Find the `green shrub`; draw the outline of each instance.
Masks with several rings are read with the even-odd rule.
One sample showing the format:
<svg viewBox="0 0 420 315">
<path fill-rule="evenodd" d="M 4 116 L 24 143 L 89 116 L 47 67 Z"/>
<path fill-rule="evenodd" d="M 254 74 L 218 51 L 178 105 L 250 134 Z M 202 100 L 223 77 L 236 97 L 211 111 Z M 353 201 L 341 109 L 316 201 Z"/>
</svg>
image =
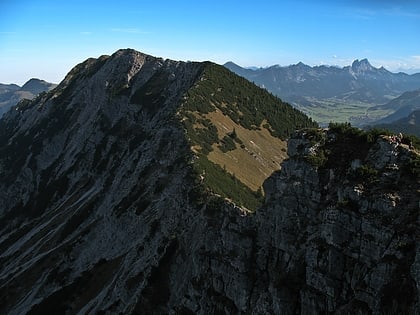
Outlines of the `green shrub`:
<svg viewBox="0 0 420 315">
<path fill-rule="evenodd" d="M 323 129 L 315 128 L 307 128 L 306 130 L 305 128 L 306 136 L 309 140 L 310 140 L 312 144 L 319 143 L 324 143 L 326 137 L 324 132 Z"/>
<path fill-rule="evenodd" d="M 318 150 L 315 154 L 310 154 L 305 157 L 307 162 L 308 162 L 313 166 L 317 168 L 321 168 L 325 166 L 328 160 L 328 156 L 325 150 L 324 149 L 320 149 L 322 150 Z"/>
<path fill-rule="evenodd" d="M 368 142 L 372 143 L 376 142 L 379 137 L 384 135 L 388 135 L 388 136 L 393 134 L 392 132 L 386 129 L 378 128 L 374 128 L 367 131 L 366 130 L 367 140 Z"/>
<path fill-rule="evenodd" d="M 378 170 L 367 164 L 364 164 L 356 170 L 356 173 L 357 179 L 367 185 L 372 185 L 378 182 L 379 180 L 379 174 Z"/>
<path fill-rule="evenodd" d="M 229 135 L 225 135 L 223 139 L 222 138 L 221 143 L 219 146 L 220 150 L 225 153 L 229 151 L 235 150 L 236 148 L 236 146 L 234 140 Z"/>
<path fill-rule="evenodd" d="M 233 175 L 228 173 L 220 166 L 208 160 L 206 156 L 202 155 L 201 154 L 194 165 L 196 173 L 204 177 L 203 183 L 204 187 L 208 189 L 212 192 L 226 198 L 230 199 L 239 205 L 247 208 L 251 210 L 255 210 L 261 206 L 263 199 L 262 192 L 260 191 L 255 192 L 253 191 L 240 181 Z"/>
<path fill-rule="evenodd" d="M 405 142 L 409 144 L 414 148 L 418 150 L 420 150 L 420 138 L 416 136 L 412 135 L 404 135 L 403 140 L 403 142 Z"/>
<path fill-rule="evenodd" d="M 406 173 L 407 173 L 413 177 L 414 177 L 416 181 L 419 181 L 420 179 L 420 156 L 416 155 L 414 156 L 413 156 L 407 164 L 406 168 Z"/>
<path fill-rule="evenodd" d="M 269 130 L 274 136 L 284 139 L 288 138 L 294 130 L 309 127 L 317 127 L 317 123 L 314 122 L 304 114 L 278 98 L 243 78 L 238 76 L 227 69 L 219 65 L 208 63 L 204 68 L 202 75 L 203 79 L 188 91 L 183 107 L 185 111 L 208 113 L 215 110 L 214 103 L 226 115 L 245 128 L 250 130 L 259 128 L 265 119 L 269 123 L 264 126 L 270 126 Z"/>
<path fill-rule="evenodd" d="M 346 170 L 345 166 L 349 167 L 351 162 L 356 159 L 364 160 L 374 141 L 372 137 L 368 137 L 368 133 L 358 128 L 352 127 L 350 123 L 330 123 L 329 128 L 329 134 L 334 135 L 335 141 L 326 143 L 326 146 L 330 153 L 328 157 L 328 162 L 326 163 L 326 167 L 336 169 Z"/>
</svg>

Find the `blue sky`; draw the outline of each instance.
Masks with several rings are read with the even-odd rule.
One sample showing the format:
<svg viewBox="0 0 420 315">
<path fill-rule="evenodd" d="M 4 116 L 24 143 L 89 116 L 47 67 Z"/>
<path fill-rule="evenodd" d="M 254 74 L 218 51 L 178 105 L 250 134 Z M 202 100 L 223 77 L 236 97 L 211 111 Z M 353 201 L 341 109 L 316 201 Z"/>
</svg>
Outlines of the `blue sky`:
<svg viewBox="0 0 420 315">
<path fill-rule="evenodd" d="M 243 66 L 267 66 L 275 64 L 286 65 L 302 62 L 311 65 L 349 65 L 355 59 L 368 58 L 375 67 L 384 66 L 391 71 L 420 72 L 420 0 L 323 0 L 315 1 L 293 0 L 278 1 L 254 0 L 231 1 L 227 0 L 199 1 L 150 1 L 42 0 L 0 0 L 0 82 L 22 84 L 33 76 L 52 82 L 59 82 L 72 67 L 88 58 L 112 53 L 121 48 L 132 48 L 156 56 L 179 60 L 210 60 L 222 64 L 231 60 Z"/>
</svg>

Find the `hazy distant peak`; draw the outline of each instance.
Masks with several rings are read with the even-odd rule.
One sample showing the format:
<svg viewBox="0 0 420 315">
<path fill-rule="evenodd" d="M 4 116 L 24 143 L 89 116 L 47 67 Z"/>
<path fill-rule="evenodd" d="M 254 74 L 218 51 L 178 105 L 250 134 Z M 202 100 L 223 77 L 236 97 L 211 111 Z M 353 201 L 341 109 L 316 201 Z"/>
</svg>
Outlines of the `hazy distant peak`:
<svg viewBox="0 0 420 315">
<path fill-rule="evenodd" d="M 36 78 L 32 78 L 28 80 L 22 87 L 22 88 L 26 86 L 30 86 L 36 84 L 48 83 L 46 81 Z"/>
<path fill-rule="evenodd" d="M 2 117 L 3 113 L 7 112 L 11 107 L 17 104 L 20 100 L 25 99 L 32 99 L 41 92 L 45 92 L 50 90 L 57 86 L 55 84 L 51 83 L 35 78 L 33 78 L 28 81 L 21 87 L 17 85 L 13 84 L 7 85 L 0 83 L 0 118 Z"/>
<path fill-rule="evenodd" d="M 233 72 L 240 75 L 245 76 L 247 72 L 248 73 L 252 73 L 256 71 L 258 71 L 258 69 L 252 68 L 244 68 L 235 63 L 231 61 L 227 62 L 223 65 L 223 66 Z"/>
<path fill-rule="evenodd" d="M 26 91 L 28 91 L 34 94 L 37 94 L 41 92 L 45 91 L 49 89 L 53 86 L 55 86 L 54 84 L 46 82 L 46 81 L 35 78 L 32 78 L 24 84 L 21 89 L 21 90 Z"/>
<path fill-rule="evenodd" d="M 359 61 L 357 58 L 355 61 L 353 61 L 351 68 L 354 72 L 360 73 L 361 72 L 370 71 L 375 69 L 366 58 Z"/>
<path fill-rule="evenodd" d="M 239 67 L 240 66 L 235 63 L 231 61 L 229 61 L 225 63 L 224 66 L 227 67 L 231 66 L 235 66 Z"/>
<path fill-rule="evenodd" d="M 21 87 L 16 84 L 6 84 L 0 83 L 0 94 L 5 93 L 11 91 L 19 90 L 20 88 Z"/>
<path fill-rule="evenodd" d="M 226 68 L 231 69 L 229 68 L 234 68 L 250 70 L 257 70 L 261 69 L 261 67 L 253 66 L 246 66 L 242 67 L 232 61 L 227 61 L 223 66 Z"/>
<path fill-rule="evenodd" d="M 224 66 L 225 67 L 231 70 L 235 70 L 244 69 L 246 68 L 243 68 L 237 64 L 231 61 L 229 61 L 225 63 Z"/>
<path fill-rule="evenodd" d="M 305 70 L 305 69 L 309 69 L 311 68 L 310 66 L 303 63 L 304 62 L 300 62 L 292 66 L 298 69 Z"/>
<path fill-rule="evenodd" d="M 360 60 L 359 59 L 355 59 L 352 64 L 352 67 L 362 65 L 367 65 L 371 66 L 371 65 L 368 59 L 366 58 Z"/>
</svg>

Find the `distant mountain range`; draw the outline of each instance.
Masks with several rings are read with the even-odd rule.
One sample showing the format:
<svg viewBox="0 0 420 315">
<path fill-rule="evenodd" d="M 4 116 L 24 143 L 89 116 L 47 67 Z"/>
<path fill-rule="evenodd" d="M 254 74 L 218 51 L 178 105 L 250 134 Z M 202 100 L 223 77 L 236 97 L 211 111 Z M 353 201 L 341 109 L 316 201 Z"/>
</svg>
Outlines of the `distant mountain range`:
<svg viewBox="0 0 420 315">
<path fill-rule="evenodd" d="M 384 104 L 406 92 L 420 88 L 420 74 L 409 75 L 404 73 L 393 73 L 383 68 L 374 68 L 367 59 L 353 61 L 351 66 L 341 68 L 333 66 L 317 66 L 313 67 L 300 63 L 284 67 L 276 65 L 266 68 L 253 69 L 243 68 L 231 62 L 225 63 L 225 67 L 264 88 L 300 109 L 322 124 L 326 124 L 330 121 L 349 121 L 356 125 L 362 125 L 384 117 L 394 112 L 391 107 L 386 111 L 381 107 L 381 111 L 367 110 L 373 106 Z"/>
<path fill-rule="evenodd" d="M 17 104 L 20 100 L 25 99 L 33 99 L 37 95 L 42 92 L 50 90 L 56 86 L 56 84 L 50 83 L 40 79 L 32 78 L 21 87 L 15 84 L 0 84 L 0 117 L 13 106 Z"/>
</svg>

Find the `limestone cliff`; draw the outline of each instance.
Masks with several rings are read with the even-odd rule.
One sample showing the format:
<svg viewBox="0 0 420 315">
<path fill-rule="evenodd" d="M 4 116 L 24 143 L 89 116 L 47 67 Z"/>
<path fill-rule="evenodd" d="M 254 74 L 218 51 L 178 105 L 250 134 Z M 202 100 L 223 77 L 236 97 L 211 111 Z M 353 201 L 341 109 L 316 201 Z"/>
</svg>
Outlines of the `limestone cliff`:
<svg viewBox="0 0 420 315">
<path fill-rule="evenodd" d="M 289 141 L 289 160 L 283 163 L 282 171 L 266 182 L 270 192 L 265 208 L 258 213 L 261 234 L 259 247 L 271 249 L 262 256 L 269 268 L 268 279 L 275 279 L 281 275 L 279 282 L 273 287 L 274 292 L 284 291 L 290 284 L 296 300 L 296 310 L 303 314 L 419 314 L 419 219 L 419 174 L 413 172 L 413 161 L 419 161 L 419 156 L 406 146 L 380 136 L 369 139 L 368 135 L 354 129 L 345 131 L 340 130 L 308 131 L 299 133 Z M 279 293 L 276 297 L 281 300 L 286 299 Z M 277 301 L 272 298 L 273 308 Z M 314 158 L 321 156 L 322 162 Z"/>
<path fill-rule="evenodd" d="M 130 50 L 122 50 L 113 55 L 88 60 L 76 67 L 56 89 L 29 103 L 22 103 L 0 121 L 0 307 L 1 314 L 353 314 L 418 314 L 420 273 L 419 216 L 419 159 L 414 149 L 381 136 L 357 132 L 353 129 L 307 129 L 296 133 L 288 142 L 288 159 L 264 184 L 265 204 L 253 214 L 206 189 L 195 170 L 196 159 L 178 116 L 180 104 L 187 93 L 200 79 L 204 64 L 185 63 L 159 59 Z"/>
</svg>

